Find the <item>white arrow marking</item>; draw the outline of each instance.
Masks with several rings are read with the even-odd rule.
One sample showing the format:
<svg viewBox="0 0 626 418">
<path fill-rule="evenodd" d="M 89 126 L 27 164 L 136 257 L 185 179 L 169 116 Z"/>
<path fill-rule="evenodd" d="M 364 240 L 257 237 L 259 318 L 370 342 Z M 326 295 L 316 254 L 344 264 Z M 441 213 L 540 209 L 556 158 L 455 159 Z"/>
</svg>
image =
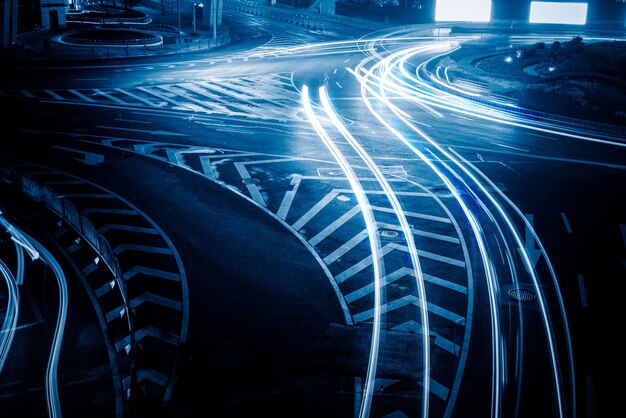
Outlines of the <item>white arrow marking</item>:
<svg viewBox="0 0 626 418">
<path fill-rule="evenodd" d="M 84 164 L 93 166 L 101 164 L 104 160 L 104 156 L 100 154 L 93 153 L 74 149 L 60 146 L 52 146 L 52 148 L 58 149 L 79 154 L 83 156 L 82 158 L 74 159 Z"/>
</svg>

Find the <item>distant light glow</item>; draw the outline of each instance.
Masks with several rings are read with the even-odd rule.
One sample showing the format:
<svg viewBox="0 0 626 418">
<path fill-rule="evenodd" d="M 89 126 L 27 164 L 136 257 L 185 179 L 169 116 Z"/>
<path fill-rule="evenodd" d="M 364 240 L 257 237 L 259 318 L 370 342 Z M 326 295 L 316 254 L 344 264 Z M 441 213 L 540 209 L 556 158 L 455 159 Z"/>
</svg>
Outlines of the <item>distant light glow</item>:
<svg viewBox="0 0 626 418">
<path fill-rule="evenodd" d="M 586 23 L 588 3 L 572 3 L 550 2 L 542 2 L 532 1 L 530 8 L 530 14 L 529 23 L 536 23 L 563 24 L 585 25 Z"/>
<path fill-rule="evenodd" d="M 437 0 L 436 4 L 435 21 L 443 21 L 488 22 L 491 20 L 491 14 L 492 0 Z"/>
<path fill-rule="evenodd" d="M 511 63 L 513 61 L 512 57 L 508 56 L 506 57 L 505 57 L 504 61 L 507 63 Z"/>
</svg>

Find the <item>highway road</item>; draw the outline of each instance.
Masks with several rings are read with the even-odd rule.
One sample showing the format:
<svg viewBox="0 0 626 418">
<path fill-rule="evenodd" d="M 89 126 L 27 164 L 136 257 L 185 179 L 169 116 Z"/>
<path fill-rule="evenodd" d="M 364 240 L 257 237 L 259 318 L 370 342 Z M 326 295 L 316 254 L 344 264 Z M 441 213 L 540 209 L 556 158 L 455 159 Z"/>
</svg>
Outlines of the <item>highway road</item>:
<svg viewBox="0 0 626 418">
<path fill-rule="evenodd" d="M 0 163 L 3 179 L 1 209 L 50 245 L 35 247 L 58 278 L 58 322 L 52 335 L 47 391 L 52 403 L 47 416 L 84 416 L 71 392 L 82 385 L 69 371 L 76 348 L 61 344 L 67 297 L 81 306 L 67 312 L 67 322 L 88 311 L 108 368 L 92 364 L 109 382 L 101 390 L 114 400 L 100 416 L 193 416 L 265 413 L 274 416 L 443 417 L 603 417 L 612 404 L 613 389 L 607 378 L 621 350 L 612 340 L 618 325 L 619 293 L 615 291 L 626 261 L 626 129 L 531 111 L 506 98 L 498 97 L 451 66 L 447 57 L 455 51 L 556 39 L 546 32 L 523 38 L 491 33 L 451 34 L 443 28 L 408 27 L 374 33 L 332 24 L 322 33 L 229 10 L 224 18 L 231 26 L 232 44 L 199 54 L 124 61 L 4 66 L 0 71 L 0 99 L 7 110 Z M 18 270 L 2 267 L 5 283 L 0 373 L 8 350 L 19 354 Z M 0 402 L 19 409 L 21 394 L 12 390 Z M 40 204 L 11 204 L 19 195 L 25 191 Z M 9 373 L 4 387 L 17 387 L 17 365 Z M 81 406 L 95 410 L 102 399 L 86 399 Z M 65 330 L 65 339 L 81 333 L 76 323 Z M 57 387 L 53 374 L 66 375 Z M 2 260 L 17 256 L 6 248 Z"/>
</svg>

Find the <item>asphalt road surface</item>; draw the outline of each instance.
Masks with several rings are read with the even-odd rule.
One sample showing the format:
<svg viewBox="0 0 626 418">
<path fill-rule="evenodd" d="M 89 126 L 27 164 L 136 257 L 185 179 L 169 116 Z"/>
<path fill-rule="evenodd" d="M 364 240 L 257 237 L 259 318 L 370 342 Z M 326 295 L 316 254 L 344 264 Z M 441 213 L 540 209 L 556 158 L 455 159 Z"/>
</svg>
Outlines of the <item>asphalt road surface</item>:
<svg viewBox="0 0 626 418">
<path fill-rule="evenodd" d="M 457 49 L 554 39 L 549 33 L 515 40 L 505 36 L 454 35 L 443 29 L 409 28 L 373 33 L 336 25 L 322 33 L 227 10 L 233 43 L 202 54 L 114 62 L 8 65 L 0 70 L 0 100 L 4 109 L 0 208 L 3 212 L 1 312 L 3 323 L 0 357 L 0 409 L 32 416 L 235 416 L 244 415 L 350 417 L 601 417 L 612 407 L 614 388 L 607 378 L 619 360 L 619 290 L 626 259 L 626 140 L 624 127 L 608 126 L 527 111 L 460 76 L 445 58 Z M 38 257 L 23 252 L 37 247 Z"/>
</svg>

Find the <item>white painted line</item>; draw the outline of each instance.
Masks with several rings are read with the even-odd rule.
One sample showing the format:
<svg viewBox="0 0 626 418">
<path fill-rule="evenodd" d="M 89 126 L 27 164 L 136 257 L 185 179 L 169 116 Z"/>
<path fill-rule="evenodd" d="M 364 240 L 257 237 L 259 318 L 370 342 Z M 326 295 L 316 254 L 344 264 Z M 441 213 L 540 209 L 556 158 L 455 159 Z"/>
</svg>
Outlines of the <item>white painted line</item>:
<svg viewBox="0 0 626 418">
<path fill-rule="evenodd" d="M 499 146 L 501 147 L 515 150 L 528 153 L 530 151 L 525 149 L 524 149 L 498 143 L 490 141 L 493 145 Z"/>
<path fill-rule="evenodd" d="M 582 274 L 578 275 L 578 282 L 580 294 L 581 301 L 581 305 L 582 307 L 586 307 L 588 306 L 587 301 L 586 286 L 585 288 L 584 278 Z"/>
<path fill-rule="evenodd" d="M 45 92 L 55 99 L 60 100 L 66 100 L 63 97 L 51 90 L 45 90 Z"/>
<path fill-rule="evenodd" d="M 287 215 L 295 197 L 297 193 L 299 187 L 301 183 L 301 176 L 296 174 L 292 177 L 291 185 L 293 185 L 293 189 L 286 192 L 278 211 L 277 212 L 277 216 L 282 219 L 286 219 Z"/>
<path fill-rule="evenodd" d="M 572 230 L 569 221 L 565 212 L 561 212 L 561 216 L 565 226 L 566 230 L 569 234 L 572 234 Z"/>
<path fill-rule="evenodd" d="M 129 104 L 120 99 L 110 94 L 106 93 L 99 89 L 93 89 L 93 90 L 96 94 L 104 97 L 114 102 L 124 105 L 128 105 Z"/>
<path fill-rule="evenodd" d="M 321 231 L 315 236 L 308 241 L 313 246 L 317 245 L 351 219 L 360 212 L 360 207 L 357 205 L 351 209 L 340 217 L 334 221 Z"/>
<path fill-rule="evenodd" d="M 353 237 L 330 254 L 322 260 L 328 265 L 336 261 L 344 255 L 363 241 L 368 238 L 368 233 L 367 229 L 365 229 Z"/>
<path fill-rule="evenodd" d="M 162 107 L 157 104 L 148 100 L 128 91 L 124 90 L 120 88 L 116 88 L 115 90 L 123 94 L 124 94 L 152 107 L 158 108 Z"/>
<path fill-rule="evenodd" d="M 27 90 L 20 90 L 21 93 L 26 97 L 31 98 L 35 98 L 35 97 L 32 93 Z"/>
<path fill-rule="evenodd" d="M 129 119 L 117 118 L 114 120 L 118 121 L 132 123 L 148 124 L 152 124 L 152 122 L 151 121 L 147 121 L 135 120 Z"/>
<path fill-rule="evenodd" d="M 408 295 L 390 302 L 382 306 L 382 313 L 388 313 L 409 305 L 413 305 L 421 307 L 422 301 L 414 295 Z M 454 323 L 464 325 L 465 321 L 465 318 L 453 312 L 432 303 L 427 303 L 428 311 L 433 313 Z M 354 315 L 353 317 L 356 323 L 365 321 L 373 317 L 373 309 L 370 309 Z"/>
<path fill-rule="evenodd" d="M 140 227 L 127 225 L 115 224 L 106 224 L 101 227 L 97 230 L 100 234 L 104 234 L 109 231 L 112 230 L 124 231 L 138 233 L 143 233 L 153 235 L 158 235 L 158 232 L 154 229 L 150 227 Z"/>
<path fill-rule="evenodd" d="M 432 215 L 417 213 L 416 212 L 404 211 L 405 216 L 423 219 L 433 221 L 450 224 L 451 220 L 447 218 Z M 395 211 L 391 208 L 382 207 L 376 206 L 372 206 L 372 210 L 380 212 L 391 213 L 395 213 Z"/>
<path fill-rule="evenodd" d="M 74 89 L 69 89 L 68 91 L 83 100 L 89 102 L 96 102 L 93 99 L 85 95 Z"/>
<path fill-rule="evenodd" d="M 152 268 L 150 268 L 143 266 L 134 266 L 129 270 L 123 273 L 124 280 L 129 280 L 138 274 L 142 274 L 167 280 L 174 281 L 180 281 L 180 277 L 178 273 L 174 273 Z"/>
<path fill-rule="evenodd" d="M 137 89 L 142 91 L 146 93 L 171 103 L 177 106 L 189 109 L 190 107 L 166 96 L 149 88 L 145 87 L 137 87 Z"/>
<path fill-rule="evenodd" d="M 125 251 L 134 251 L 151 253 L 158 254 L 173 254 L 170 248 L 159 247 L 143 245 L 122 243 L 118 245 L 113 249 L 114 253 L 118 255 Z"/>
<path fill-rule="evenodd" d="M 411 232 L 416 235 L 425 237 L 437 240 L 448 242 L 456 244 L 461 244 L 458 238 L 435 233 L 428 232 L 411 228 Z M 377 222 L 378 226 L 386 229 L 390 229 L 402 232 L 402 228 L 398 225 L 391 224 L 382 222 Z"/>
<path fill-rule="evenodd" d="M 318 202 L 308 211 L 299 219 L 291 226 L 297 231 L 299 230 L 305 225 L 315 216 L 327 205 L 337 197 L 341 192 L 334 190 L 329 192 L 325 197 Z M 349 191 L 351 194 L 352 192 L 350 189 Z"/>
<path fill-rule="evenodd" d="M 446 401 L 448 398 L 449 393 L 449 389 L 444 386 L 431 378 L 430 383 L 430 391 L 436 396 L 442 400 Z"/>
<path fill-rule="evenodd" d="M 252 198 L 259 204 L 264 207 L 268 206 L 267 205 L 260 191 L 258 185 L 249 183 L 245 185 L 249 192 Z M 239 162 L 234 164 L 234 165 L 242 179 L 242 180 L 251 179 L 251 176 L 246 168 L 244 163 Z"/>
</svg>

